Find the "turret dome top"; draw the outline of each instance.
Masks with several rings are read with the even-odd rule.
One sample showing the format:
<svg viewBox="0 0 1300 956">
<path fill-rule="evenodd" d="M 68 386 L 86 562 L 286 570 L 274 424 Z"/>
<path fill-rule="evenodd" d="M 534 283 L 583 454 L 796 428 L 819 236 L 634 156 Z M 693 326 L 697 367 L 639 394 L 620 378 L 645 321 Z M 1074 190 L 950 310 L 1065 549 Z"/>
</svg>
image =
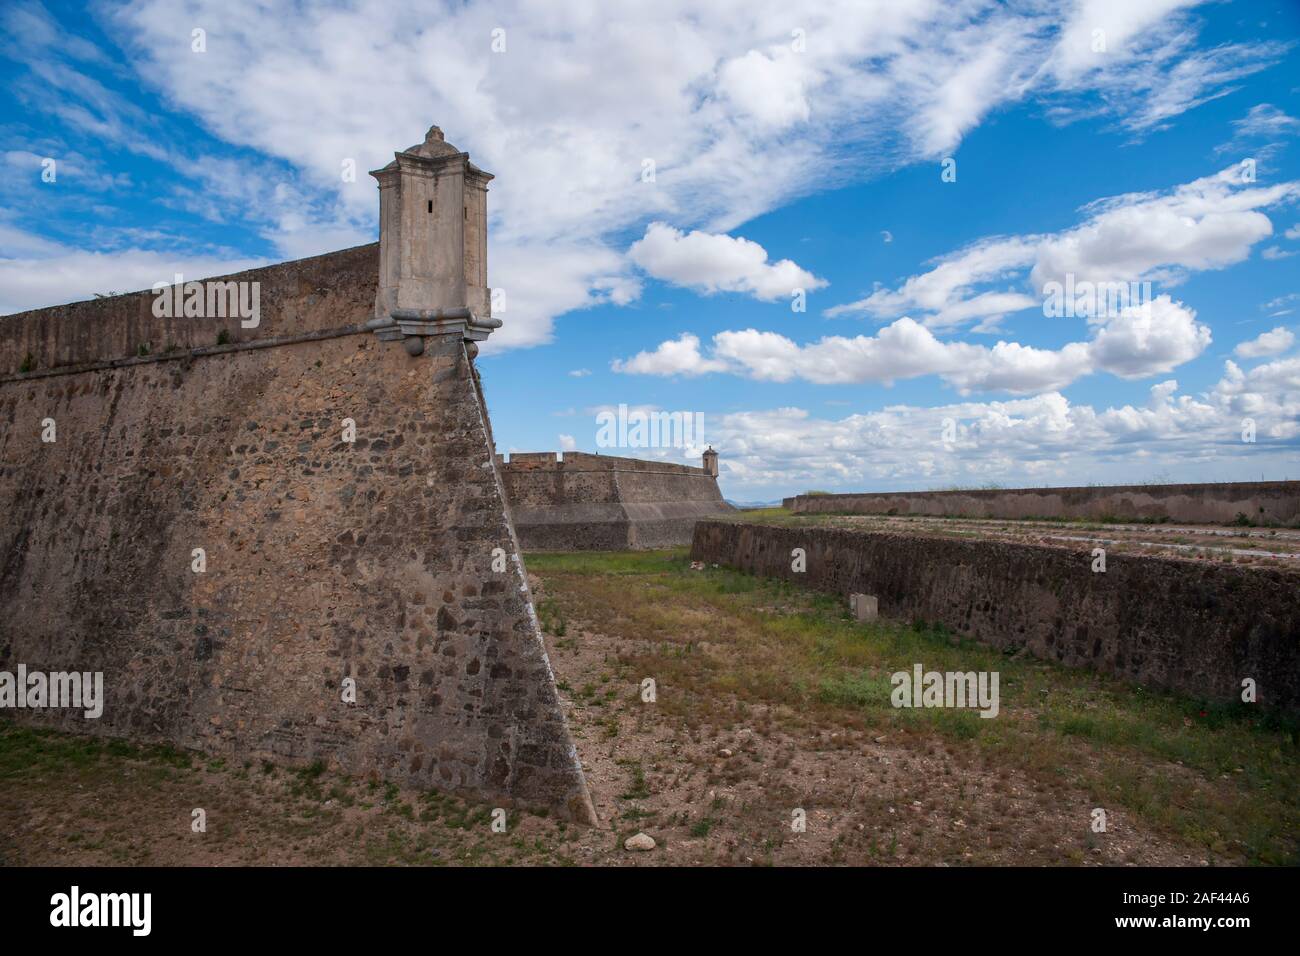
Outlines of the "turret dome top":
<svg viewBox="0 0 1300 956">
<path fill-rule="evenodd" d="M 423 143 L 411 147 L 405 152 L 412 153 L 430 158 L 460 154 L 460 151 L 454 146 L 446 142 L 443 132 L 440 127 L 433 125 L 427 132 Z"/>
</svg>

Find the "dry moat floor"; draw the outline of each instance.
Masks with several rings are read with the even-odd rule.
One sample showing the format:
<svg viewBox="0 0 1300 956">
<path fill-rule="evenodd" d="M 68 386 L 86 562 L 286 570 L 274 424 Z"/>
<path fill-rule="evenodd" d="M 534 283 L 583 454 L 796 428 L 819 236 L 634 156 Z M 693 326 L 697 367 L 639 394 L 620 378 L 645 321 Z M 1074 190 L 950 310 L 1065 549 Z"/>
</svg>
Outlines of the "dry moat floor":
<svg viewBox="0 0 1300 956">
<path fill-rule="evenodd" d="M 1255 710 L 1215 708 L 964 642 L 919 622 L 852 623 L 839 601 L 721 569 L 692 570 L 684 552 L 528 556 L 555 673 L 603 826 L 593 830 L 526 813 L 511 813 L 506 833 L 492 832 L 488 807 L 342 775 L 322 765 L 297 769 L 256 762 L 237 764 L 193 754 L 28 729 L 0 719 L 0 864 L 796 865 L 807 864 L 952 865 L 1009 864 L 1075 865 L 1296 864 L 1300 798 L 1296 726 L 1262 718 Z M 998 670 L 1002 712 L 983 720 L 974 711 L 893 709 L 888 675 L 919 662 L 928 670 Z M 628 852 L 622 842 L 641 831 L 658 841 L 650 852 Z M 190 831 L 194 807 L 207 813 L 206 833 Z M 1094 808 L 1106 810 L 1106 832 L 1091 830 Z M 644 679 L 655 680 L 655 702 L 641 700 Z M 796 809 L 806 816 L 806 831 L 791 831 Z"/>
</svg>

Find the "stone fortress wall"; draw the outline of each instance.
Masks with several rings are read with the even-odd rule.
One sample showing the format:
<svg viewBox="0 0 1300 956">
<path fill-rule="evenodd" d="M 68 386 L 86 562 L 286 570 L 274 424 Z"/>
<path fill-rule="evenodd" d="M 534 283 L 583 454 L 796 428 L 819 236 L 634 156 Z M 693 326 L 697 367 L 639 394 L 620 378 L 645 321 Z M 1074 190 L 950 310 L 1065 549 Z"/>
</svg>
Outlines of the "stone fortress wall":
<svg viewBox="0 0 1300 956">
<path fill-rule="evenodd" d="M 665 548 L 690 544 L 695 521 L 734 510 L 723 499 L 717 483 L 717 454 L 708 451 L 702 467 L 576 452 L 518 453 L 497 457 L 516 530 L 524 550 L 611 550 Z"/>
<path fill-rule="evenodd" d="M 876 596 L 881 616 L 946 625 L 953 633 L 980 640 L 1009 653 L 1021 650 L 1072 667 L 1086 667 L 1141 684 L 1228 704 L 1241 700 L 1244 678 L 1253 679 L 1261 706 L 1300 712 L 1300 576 L 1291 570 L 1201 563 L 1144 555 L 1110 554 L 1104 574 L 1094 572 L 1091 550 L 996 541 L 805 526 L 778 526 L 732 521 L 701 521 L 695 528 L 691 559 L 722 565 L 848 598 L 855 593 Z M 793 570 L 792 550 L 804 549 L 805 570 Z"/>
<path fill-rule="evenodd" d="M 784 499 L 783 506 L 796 513 L 837 513 L 1009 519 L 1056 518 L 1147 522 L 1158 521 L 1229 524 L 1239 522 L 1266 525 L 1300 526 L 1300 481 L 1147 485 L 831 494 L 806 494 Z"/>
<path fill-rule="evenodd" d="M 300 765 L 321 759 L 343 770 L 594 823 L 594 811 L 555 688 L 506 501 L 469 333 L 488 328 L 489 317 L 414 316 L 431 327 L 409 336 L 372 319 L 379 286 L 378 246 L 370 245 L 224 278 L 261 283 L 261 322 L 243 329 L 238 318 L 155 319 L 150 291 L 0 317 L 0 494 L 7 515 L 0 536 L 0 671 L 102 671 L 106 700 L 102 717 L 87 720 L 80 710 L 11 710 L 7 715 L 68 730 L 180 745 L 244 759 L 269 757 Z M 207 568 L 193 570 L 199 547 Z"/>
<path fill-rule="evenodd" d="M 188 363 L 198 355 L 223 354 L 242 344 L 261 348 L 292 339 L 311 339 L 364 330 L 376 295 L 379 246 L 374 243 L 314 257 L 281 263 L 217 278 L 210 281 L 259 282 L 261 318 L 257 328 L 244 328 L 238 318 L 161 318 L 154 315 L 155 294 L 150 290 L 73 303 L 0 317 L 0 380 L 12 377 L 30 361 L 30 371 L 23 378 L 28 382 L 53 373 L 154 363 L 160 360 Z M 142 345 L 149 355 L 139 355 Z M 227 344 L 217 345 L 220 336 Z"/>
</svg>

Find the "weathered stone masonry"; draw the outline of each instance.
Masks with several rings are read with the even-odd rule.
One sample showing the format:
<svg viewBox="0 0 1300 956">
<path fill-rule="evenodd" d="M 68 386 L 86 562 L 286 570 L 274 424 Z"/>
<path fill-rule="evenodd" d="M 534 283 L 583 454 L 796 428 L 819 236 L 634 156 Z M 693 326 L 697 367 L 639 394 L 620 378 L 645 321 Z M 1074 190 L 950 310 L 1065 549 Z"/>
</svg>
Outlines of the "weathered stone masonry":
<svg viewBox="0 0 1300 956">
<path fill-rule="evenodd" d="M 876 595 L 882 616 L 935 622 L 999 648 L 1025 648 L 1036 656 L 1072 666 L 1088 667 L 1144 684 L 1226 702 L 1240 699 L 1243 677 L 1256 680 L 1260 705 L 1300 710 L 1300 575 L 1268 568 L 1201 564 L 1150 556 L 1109 555 L 1105 573 L 1091 571 L 1091 552 L 1034 545 L 808 527 L 780 527 L 704 520 L 696 525 L 691 558 L 789 581 L 846 598 L 853 593 Z M 806 572 L 792 572 L 791 551 L 797 547 L 806 550 Z"/>
<path fill-rule="evenodd" d="M 695 521 L 734 510 L 724 501 L 717 484 L 717 453 L 710 448 L 703 455 L 703 467 L 576 452 L 556 453 L 512 453 L 508 462 L 497 456 L 516 531 L 525 550 L 616 550 L 689 545 Z"/>
<path fill-rule="evenodd" d="M 0 491 L 7 513 L 0 539 L 0 669 L 103 670 L 107 700 L 98 722 L 69 711 L 14 711 L 16 716 L 73 730 L 176 744 L 244 758 L 266 756 L 301 764 L 322 758 L 341 769 L 592 822 L 594 813 L 545 654 L 494 457 L 491 432 L 465 328 L 427 330 L 419 356 L 364 329 L 377 295 L 377 247 L 369 246 L 228 278 L 262 281 L 262 323 L 242 330 L 237 320 L 153 319 L 148 293 L 0 318 Z M 356 679 L 357 703 L 342 702 L 343 678 Z M 57 442 L 41 442 L 41 421 L 57 422 Z M 206 573 L 190 570 L 194 548 L 206 550 Z M 30 375 L 12 374 L 29 351 L 37 363 Z M 355 421 L 356 443 L 342 441 L 344 418 Z M 152 342 L 149 358 L 129 358 L 142 340 Z M 218 329 L 227 329 L 232 344 L 215 348 Z M 178 350 L 156 360 L 168 341 Z"/>
</svg>

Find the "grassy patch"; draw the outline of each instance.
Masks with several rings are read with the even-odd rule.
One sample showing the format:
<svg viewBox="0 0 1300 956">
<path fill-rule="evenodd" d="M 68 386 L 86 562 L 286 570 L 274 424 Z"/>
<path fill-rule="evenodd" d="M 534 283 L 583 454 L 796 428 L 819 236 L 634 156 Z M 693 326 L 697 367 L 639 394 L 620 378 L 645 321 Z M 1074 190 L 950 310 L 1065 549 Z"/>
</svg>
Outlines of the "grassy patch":
<svg viewBox="0 0 1300 956">
<path fill-rule="evenodd" d="M 28 777 L 45 773 L 74 772 L 94 769 L 103 762 L 123 758 L 148 761 L 164 769 L 192 769 L 193 754 L 165 745 L 135 745 L 119 739 L 67 735 L 51 729 L 24 726 L 0 719 L 0 779 Z"/>
<path fill-rule="evenodd" d="M 626 679 L 652 675 L 660 688 L 657 707 L 683 720 L 688 731 L 709 716 L 726 718 L 724 700 L 784 707 L 815 724 L 837 723 L 931 740 L 1033 779 L 1051 790 L 1067 783 L 1201 848 L 1205 854 L 1266 863 L 1298 863 L 1297 835 L 1300 831 L 1300 774 L 1296 758 L 1299 736 L 1295 722 L 1244 707 L 1210 707 L 1199 701 L 1153 692 L 1088 671 L 1067 669 L 1029 657 L 1019 659 L 921 622 L 853 622 L 840 599 L 723 568 L 692 571 L 685 550 L 650 552 L 527 555 L 528 568 L 542 577 L 549 600 L 566 621 L 637 641 L 642 650 L 622 654 L 618 662 Z M 918 664 L 937 671 L 998 671 L 1001 715 L 986 720 L 973 710 L 893 708 L 890 675 Z M 644 775 L 637 766 L 625 800 L 644 796 Z"/>
</svg>

